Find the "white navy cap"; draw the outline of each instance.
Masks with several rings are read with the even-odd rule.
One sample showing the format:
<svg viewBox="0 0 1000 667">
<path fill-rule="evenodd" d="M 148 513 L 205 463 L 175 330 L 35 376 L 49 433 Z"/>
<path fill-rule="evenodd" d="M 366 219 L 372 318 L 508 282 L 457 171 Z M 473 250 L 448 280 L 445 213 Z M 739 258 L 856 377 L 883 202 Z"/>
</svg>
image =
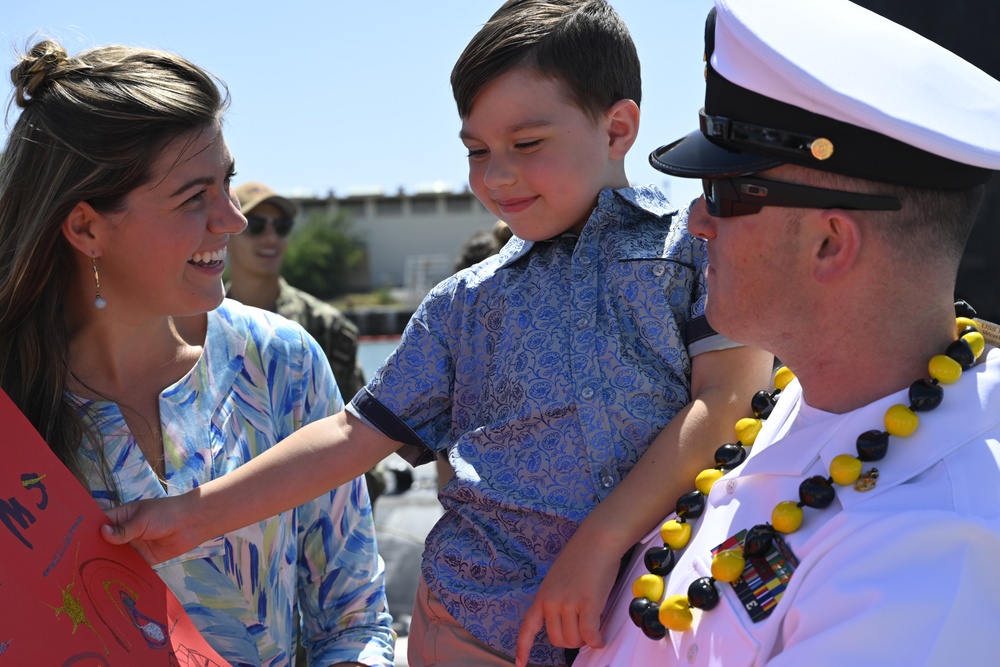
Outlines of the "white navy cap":
<svg viewBox="0 0 1000 667">
<path fill-rule="evenodd" d="M 650 154 L 653 167 L 671 175 L 696 178 L 746 175 L 789 163 L 866 179 L 926 188 L 961 189 L 987 181 L 1000 166 L 1000 82 L 940 46 L 903 27 L 845 0 L 717 0 L 706 24 L 706 96 L 699 130 Z"/>
</svg>

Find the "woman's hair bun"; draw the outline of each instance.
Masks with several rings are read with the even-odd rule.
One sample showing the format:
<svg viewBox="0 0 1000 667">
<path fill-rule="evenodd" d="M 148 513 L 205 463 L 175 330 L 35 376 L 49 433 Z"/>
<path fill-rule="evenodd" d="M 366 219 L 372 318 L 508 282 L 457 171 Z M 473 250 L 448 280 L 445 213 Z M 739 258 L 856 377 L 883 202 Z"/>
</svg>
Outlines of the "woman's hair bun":
<svg viewBox="0 0 1000 667">
<path fill-rule="evenodd" d="M 54 40 L 46 39 L 37 43 L 25 54 L 20 56 L 18 64 L 11 69 L 10 77 L 15 89 L 15 101 L 19 107 L 24 108 L 45 94 L 54 82 L 86 67 L 70 58 L 64 48 Z"/>
</svg>

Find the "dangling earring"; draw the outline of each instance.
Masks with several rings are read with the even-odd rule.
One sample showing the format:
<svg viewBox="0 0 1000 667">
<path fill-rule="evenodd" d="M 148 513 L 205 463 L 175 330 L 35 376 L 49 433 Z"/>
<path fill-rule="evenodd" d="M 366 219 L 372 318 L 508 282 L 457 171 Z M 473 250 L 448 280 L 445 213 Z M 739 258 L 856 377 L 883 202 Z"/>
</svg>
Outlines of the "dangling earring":
<svg viewBox="0 0 1000 667">
<path fill-rule="evenodd" d="M 96 257 L 92 252 L 92 262 L 95 284 L 95 293 L 94 306 L 99 310 L 105 308 L 107 304 L 106 300 L 101 296 L 98 270 L 96 262 Z"/>
</svg>

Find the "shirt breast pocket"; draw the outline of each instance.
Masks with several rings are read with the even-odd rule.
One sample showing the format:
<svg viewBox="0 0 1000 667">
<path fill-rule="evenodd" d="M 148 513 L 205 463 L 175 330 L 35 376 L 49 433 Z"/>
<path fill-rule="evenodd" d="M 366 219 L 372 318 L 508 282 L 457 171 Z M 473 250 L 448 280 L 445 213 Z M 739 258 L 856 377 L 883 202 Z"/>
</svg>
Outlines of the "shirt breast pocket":
<svg viewBox="0 0 1000 667">
<path fill-rule="evenodd" d="M 630 258 L 619 260 L 613 271 L 615 306 L 621 335 L 636 340 L 640 345 L 655 354 L 663 354 L 667 351 L 684 349 L 683 324 L 689 319 L 697 281 L 695 266 L 664 258 Z"/>
<path fill-rule="evenodd" d="M 721 665 L 728 667 L 740 667 L 752 665 L 760 650 L 760 643 L 746 628 L 750 621 L 749 615 L 729 583 L 715 582 L 721 598 L 718 605 L 710 611 L 692 610 L 696 617 L 693 632 L 685 633 L 678 654 L 697 658 L 689 661 L 694 664 Z M 674 572 L 670 577 L 679 577 L 688 585 L 699 578 L 711 576 L 711 561 L 697 557 L 686 572 Z M 717 638 L 725 638 L 720 643 Z"/>
</svg>

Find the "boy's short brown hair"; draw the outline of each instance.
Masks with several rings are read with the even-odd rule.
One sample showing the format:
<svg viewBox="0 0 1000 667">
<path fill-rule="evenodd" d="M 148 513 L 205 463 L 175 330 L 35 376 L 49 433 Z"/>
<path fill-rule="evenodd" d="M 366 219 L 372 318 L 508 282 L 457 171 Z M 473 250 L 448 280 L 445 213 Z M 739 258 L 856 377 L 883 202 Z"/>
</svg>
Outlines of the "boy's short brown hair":
<svg viewBox="0 0 1000 667">
<path fill-rule="evenodd" d="M 638 105 L 641 100 L 640 64 L 634 44 L 622 19 L 605 0 L 507 0 L 472 39 L 459 58 L 451 74 L 451 82 L 460 117 L 468 116 L 481 89 L 506 72 L 519 67 L 527 67 L 562 83 L 570 99 L 591 118 L 598 118 L 620 99 L 631 99 Z"/>
</svg>

